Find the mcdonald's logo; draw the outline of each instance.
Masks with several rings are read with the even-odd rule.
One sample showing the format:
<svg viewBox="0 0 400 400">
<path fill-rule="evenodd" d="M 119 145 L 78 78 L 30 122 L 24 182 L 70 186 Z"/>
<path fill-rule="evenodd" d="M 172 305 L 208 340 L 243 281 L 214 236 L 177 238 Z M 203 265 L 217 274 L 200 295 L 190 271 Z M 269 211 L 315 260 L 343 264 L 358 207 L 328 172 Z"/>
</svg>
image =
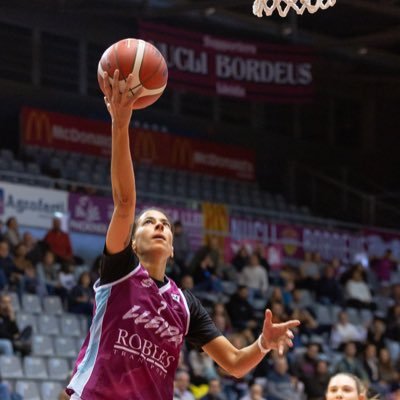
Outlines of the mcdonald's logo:
<svg viewBox="0 0 400 400">
<path fill-rule="evenodd" d="M 157 150 L 154 137 L 150 132 L 139 130 L 135 132 L 133 140 L 133 152 L 135 160 L 142 160 L 153 161 L 157 159 Z"/>
<path fill-rule="evenodd" d="M 46 142 L 49 144 L 51 144 L 53 140 L 52 133 L 52 126 L 49 117 L 45 112 L 35 111 L 30 111 L 26 117 L 25 121 L 24 132 L 24 137 L 26 142 L 34 141 L 37 142 Z"/>
<path fill-rule="evenodd" d="M 171 159 L 173 166 L 191 167 L 193 164 L 193 152 L 192 147 L 188 139 L 176 138 L 173 143 L 172 148 Z"/>
</svg>

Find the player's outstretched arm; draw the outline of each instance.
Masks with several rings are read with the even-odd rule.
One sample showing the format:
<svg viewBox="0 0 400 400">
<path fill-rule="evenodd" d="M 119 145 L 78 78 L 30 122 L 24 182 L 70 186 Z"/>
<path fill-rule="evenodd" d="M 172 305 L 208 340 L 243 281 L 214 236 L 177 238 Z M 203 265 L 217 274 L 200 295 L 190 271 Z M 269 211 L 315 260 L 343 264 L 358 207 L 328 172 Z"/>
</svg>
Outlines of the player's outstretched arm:
<svg viewBox="0 0 400 400">
<path fill-rule="evenodd" d="M 129 244 L 134 219 L 136 200 L 135 180 L 129 142 L 129 126 L 132 115 L 132 106 L 140 94 L 139 90 L 133 97 L 130 89 L 133 85 L 133 76 L 129 75 L 123 92 L 120 92 L 119 85 L 119 71 L 116 70 L 113 77 L 113 81 L 112 85 L 110 84 L 108 74 L 104 72 L 104 86 L 106 95 L 104 99 L 112 121 L 111 175 L 112 193 L 114 204 L 114 210 L 107 233 L 106 240 L 107 251 L 111 254 L 117 253 L 123 250 Z"/>
<path fill-rule="evenodd" d="M 203 350 L 216 362 L 224 369 L 232 375 L 238 378 L 243 376 L 251 370 L 262 360 L 266 353 L 261 349 L 276 350 L 282 355 L 285 348 L 293 346 L 292 340 L 294 336 L 291 330 L 301 323 L 297 320 L 291 320 L 284 323 L 280 323 L 276 324 L 272 323 L 272 313 L 268 308 L 265 313 L 265 317 L 262 334 L 258 340 L 249 346 L 242 349 L 238 349 L 231 344 L 224 336 L 220 336 L 203 346 Z"/>
</svg>

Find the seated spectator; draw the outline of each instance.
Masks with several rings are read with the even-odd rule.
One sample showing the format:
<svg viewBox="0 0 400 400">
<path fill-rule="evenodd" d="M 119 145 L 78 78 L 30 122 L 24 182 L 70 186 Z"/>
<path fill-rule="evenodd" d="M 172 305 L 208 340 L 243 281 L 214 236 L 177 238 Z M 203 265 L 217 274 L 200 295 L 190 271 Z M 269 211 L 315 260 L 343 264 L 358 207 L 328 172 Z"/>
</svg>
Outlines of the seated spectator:
<svg viewBox="0 0 400 400">
<path fill-rule="evenodd" d="M 221 385 L 219 378 L 217 378 L 209 380 L 208 385 L 208 392 L 205 396 L 200 399 L 202 400 L 227 400 L 227 399 L 224 393 L 222 392 Z"/>
<path fill-rule="evenodd" d="M 252 254 L 249 259 L 249 264 L 245 266 L 240 274 L 239 279 L 240 284 L 248 287 L 249 291 L 249 301 L 252 305 L 254 300 L 257 298 L 266 299 L 266 297 L 269 285 L 268 277 L 266 269 L 260 265 L 260 261 L 257 254 Z"/>
<path fill-rule="evenodd" d="M 253 329 L 257 326 L 256 319 L 254 315 L 254 309 L 248 300 L 248 290 L 246 286 L 239 286 L 237 291 L 231 298 L 227 305 L 227 310 L 233 325 L 233 327 L 239 330 L 243 330 L 248 328 Z"/>
<path fill-rule="evenodd" d="M 231 262 L 235 267 L 238 272 L 241 272 L 244 267 L 248 264 L 249 260 L 249 254 L 245 245 L 242 245 L 236 253 L 231 261 Z"/>
<path fill-rule="evenodd" d="M 392 273 L 396 268 L 396 263 L 393 258 L 392 251 L 389 249 L 387 249 L 383 257 L 375 263 L 374 264 L 373 268 L 377 277 L 380 282 L 390 282 L 391 275 Z"/>
<path fill-rule="evenodd" d="M 301 289 L 305 289 L 313 291 L 316 289 L 316 283 L 320 277 L 320 271 L 318 263 L 314 262 L 313 256 L 311 252 L 305 252 L 304 257 L 304 261 L 300 264 L 299 269 L 300 273 L 300 277 L 296 286 Z"/>
<path fill-rule="evenodd" d="M 184 371 L 180 371 L 176 373 L 174 384 L 174 389 L 173 400 L 195 400 L 195 398 L 191 392 L 189 391 L 190 381 L 190 377 L 188 373 Z"/>
<path fill-rule="evenodd" d="M 28 231 L 27 231 L 23 233 L 21 243 L 25 246 L 27 251 L 26 256 L 27 259 L 34 265 L 35 265 L 39 262 L 42 257 L 43 249 L 42 250 L 43 245 L 41 242 L 37 241 L 37 239 Z"/>
<path fill-rule="evenodd" d="M 73 313 L 79 314 L 83 314 L 89 316 L 93 315 L 94 296 L 94 292 L 92 286 L 89 272 L 83 272 L 79 277 L 77 285 L 72 288 L 69 294 L 69 311 Z"/>
<path fill-rule="evenodd" d="M 183 273 L 187 273 L 188 271 L 189 265 L 188 261 L 191 254 L 191 248 L 189 238 L 184 229 L 182 224 L 179 220 L 174 222 L 174 238 L 173 242 L 174 250 L 174 260 L 179 266 Z"/>
<path fill-rule="evenodd" d="M 25 273 L 22 279 L 21 284 L 22 292 L 39 295 L 41 297 L 45 297 L 48 293 L 45 284 L 38 278 L 36 269 L 30 263 L 25 269 Z"/>
<path fill-rule="evenodd" d="M 12 355 L 14 351 L 20 352 L 23 355 L 28 355 L 31 350 L 31 343 L 32 327 L 26 327 L 21 333 L 16 323 L 14 307 L 13 309 L 10 295 L 6 294 L 0 294 L 0 351 L 7 355 Z"/>
<path fill-rule="evenodd" d="M 6 230 L 4 234 L 4 236 L 5 240 L 9 243 L 10 247 L 11 250 L 14 251 L 14 248 L 19 244 L 21 240 L 21 236 L 19 232 L 18 222 L 16 218 L 17 217 L 11 217 L 7 219 L 6 224 Z"/>
<path fill-rule="evenodd" d="M 190 275 L 184 275 L 181 279 L 180 286 L 182 290 L 186 290 L 185 289 L 189 290 L 193 290 L 194 286 L 194 284 L 193 277 Z"/>
<path fill-rule="evenodd" d="M 221 250 L 220 245 L 219 238 L 214 236 L 207 238 L 207 243 L 203 246 L 198 249 L 194 255 L 191 261 L 189 268 L 190 272 L 194 272 L 198 270 L 202 261 L 208 256 L 211 260 L 210 264 L 217 270 L 219 263 Z"/>
<path fill-rule="evenodd" d="M 305 393 L 308 400 L 325 400 L 326 389 L 328 385 L 331 375 L 329 371 L 327 359 L 320 357 L 317 362 L 315 372 L 312 376 L 306 377 L 301 380 L 305 386 Z"/>
<path fill-rule="evenodd" d="M 350 278 L 347 282 L 345 288 L 345 293 L 347 300 L 347 306 L 354 307 L 360 309 L 365 308 L 372 309 L 370 310 L 376 309 L 376 305 L 372 302 L 372 295 L 370 290 L 365 280 L 364 281 L 362 266 L 358 266 L 358 267 L 354 269 Z"/>
<path fill-rule="evenodd" d="M 52 227 L 47 233 L 43 240 L 48 245 L 50 250 L 55 254 L 58 262 L 67 262 L 74 263 L 74 259 L 73 252 L 70 239 L 68 233 L 62 231 L 61 226 L 61 218 L 53 218 Z"/>
<path fill-rule="evenodd" d="M 318 332 L 319 325 L 318 322 L 311 312 L 306 308 L 294 307 L 290 316 L 291 319 L 296 319 L 300 320 L 301 324 L 298 328 L 300 335 L 304 335 L 308 337 Z"/>
<path fill-rule="evenodd" d="M 310 379 L 316 375 L 316 370 L 318 361 L 321 354 L 321 346 L 319 343 L 311 342 L 307 344 L 306 352 L 296 357 L 295 358 L 292 365 L 292 371 L 294 375 L 298 377 L 301 381 L 305 382 L 305 379 Z"/>
<path fill-rule="evenodd" d="M 239 278 L 239 275 L 234 265 L 226 261 L 223 253 L 221 253 L 219 263 L 216 272 L 217 275 L 221 280 L 233 282 L 238 282 Z"/>
<path fill-rule="evenodd" d="M 12 258 L 10 254 L 9 245 L 7 241 L 3 240 L 4 241 L 0 241 L 0 291 L 8 287 L 11 274 L 11 272 L 15 270 L 16 267 Z"/>
<path fill-rule="evenodd" d="M 330 305 L 339 304 L 342 296 L 341 289 L 338 281 L 335 276 L 335 271 L 333 265 L 328 265 L 324 270 L 322 276 L 319 280 L 316 289 L 316 296 L 318 301 L 323 304 Z"/>
<path fill-rule="evenodd" d="M 60 269 L 60 264 L 56 263 L 54 254 L 51 250 L 47 250 L 44 254 L 41 261 L 37 265 L 36 267 L 38 278 L 46 287 L 48 294 L 52 295 L 56 293 L 56 288 L 60 288 L 60 284 L 58 276 Z"/>
<path fill-rule="evenodd" d="M 206 352 L 200 352 L 196 349 L 192 349 L 189 353 L 189 363 L 192 369 L 192 382 L 194 385 L 198 385 L 206 383 L 211 379 L 215 379 L 218 377 L 214 362 Z"/>
<path fill-rule="evenodd" d="M 59 280 L 62 287 L 69 291 L 76 285 L 76 281 L 74 273 L 74 265 L 71 263 L 65 262 L 61 264 L 61 267 L 59 273 Z"/>
<path fill-rule="evenodd" d="M 372 321 L 369 325 L 367 333 L 367 339 L 368 343 L 374 344 L 379 352 L 381 348 L 385 347 L 386 327 L 384 320 L 379 316 L 375 315 Z"/>
<path fill-rule="evenodd" d="M 193 273 L 193 277 L 196 291 L 207 291 L 215 293 L 222 293 L 222 287 L 220 279 L 216 276 L 216 266 L 210 254 L 206 254 L 203 259 L 200 260 L 199 263 Z"/>
<path fill-rule="evenodd" d="M 336 373 L 347 373 L 352 374 L 358 377 L 364 381 L 368 381 L 368 376 L 361 362 L 356 357 L 357 352 L 357 348 L 355 342 L 347 342 L 344 347 L 344 353 L 342 358 L 336 366 Z"/>
<path fill-rule="evenodd" d="M 265 246 L 264 246 L 260 243 L 259 243 L 254 246 L 253 253 L 254 254 L 258 256 L 260 265 L 264 267 L 268 274 L 271 268 L 265 256 L 265 250 L 266 252 Z"/>
<path fill-rule="evenodd" d="M 0 377 L 0 399 L 3 400 L 23 400 L 23 397 L 19 394 L 13 391 L 8 383 L 3 382 L 1 376 Z"/>
<path fill-rule="evenodd" d="M 360 326 L 356 326 L 349 321 L 348 315 L 346 311 L 340 311 L 338 315 L 338 321 L 334 325 L 332 329 L 331 336 L 331 344 L 334 349 L 337 349 L 340 345 L 349 341 L 354 341 L 359 342 L 365 339 L 366 334 L 365 329 Z"/>
<path fill-rule="evenodd" d="M 277 357 L 274 362 L 274 367 L 272 371 L 268 374 L 267 379 L 267 400 L 301 400 L 304 386 L 298 382 L 297 378 L 292 377 L 288 372 L 288 365 L 286 357 Z"/>
<path fill-rule="evenodd" d="M 251 386 L 249 389 L 249 394 L 248 394 L 240 399 L 241 400 L 267 400 L 263 395 L 263 387 L 259 384 L 255 383 L 251 385 Z"/>
<path fill-rule="evenodd" d="M 390 354 L 387 348 L 380 348 L 378 355 L 378 367 L 381 380 L 388 383 L 390 387 L 396 383 L 400 382 L 400 372 L 395 367 Z"/>
<path fill-rule="evenodd" d="M 232 324 L 230 319 L 229 314 L 224 304 L 222 303 L 218 303 L 214 304 L 213 309 L 211 315 L 213 320 L 217 327 L 225 336 L 230 333 L 232 332 Z"/>
<path fill-rule="evenodd" d="M 365 348 L 363 355 L 363 366 L 368 376 L 368 379 L 372 388 L 378 393 L 384 395 L 387 391 L 387 384 L 385 384 L 386 388 L 383 386 L 383 382 L 381 382 L 381 379 L 378 366 L 377 350 L 374 344 L 368 343 Z"/>
</svg>

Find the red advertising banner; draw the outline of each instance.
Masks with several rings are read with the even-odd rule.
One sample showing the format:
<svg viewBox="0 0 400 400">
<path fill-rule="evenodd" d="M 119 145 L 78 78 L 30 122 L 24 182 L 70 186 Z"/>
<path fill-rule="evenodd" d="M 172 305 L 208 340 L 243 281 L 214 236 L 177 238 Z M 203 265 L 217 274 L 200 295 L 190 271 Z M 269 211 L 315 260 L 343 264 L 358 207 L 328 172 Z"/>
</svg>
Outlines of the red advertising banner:
<svg viewBox="0 0 400 400">
<path fill-rule="evenodd" d="M 141 38 L 153 43 L 160 51 L 166 59 L 169 70 L 169 85 L 174 87 L 188 89 L 202 94 L 227 96 L 258 101 L 267 101 L 277 103 L 297 103 L 310 101 L 314 94 L 312 69 L 313 53 L 309 47 L 265 44 L 261 42 L 247 42 L 233 38 L 218 37 L 203 33 L 173 28 L 165 25 L 140 22 L 139 27 L 139 34 Z"/>
<path fill-rule="evenodd" d="M 255 180 L 255 155 L 254 151 L 225 144 L 222 146 L 214 142 L 193 139 L 171 134 L 155 132 L 148 130 L 136 129 L 131 131 L 131 152 L 136 163 L 144 162 L 165 167 L 190 170 L 196 172 L 225 176 L 238 179 Z M 109 123 L 77 117 L 70 115 L 23 107 L 20 114 L 21 138 L 23 144 L 51 148 L 58 150 L 76 152 L 96 156 L 109 157 L 111 153 L 111 128 Z"/>
</svg>

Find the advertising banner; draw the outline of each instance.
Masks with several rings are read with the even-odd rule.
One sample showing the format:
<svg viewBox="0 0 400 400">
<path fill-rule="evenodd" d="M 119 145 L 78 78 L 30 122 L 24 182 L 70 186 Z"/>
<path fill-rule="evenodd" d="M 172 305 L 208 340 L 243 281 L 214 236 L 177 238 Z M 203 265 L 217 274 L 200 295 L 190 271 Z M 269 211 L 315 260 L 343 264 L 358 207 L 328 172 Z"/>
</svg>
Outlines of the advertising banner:
<svg viewBox="0 0 400 400">
<path fill-rule="evenodd" d="M 29 186 L 0 182 L 0 218 L 4 221 L 10 217 L 16 217 L 20 225 L 39 228 L 50 228 L 55 213 L 61 213 L 65 215 L 68 210 L 68 193 L 64 191 L 40 188 Z"/>
<path fill-rule="evenodd" d="M 130 132 L 131 153 L 136 163 L 144 162 L 170 168 L 190 170 L 196 172 L 218 175 L 245 180 L 255 180 L 255 152 L 241 147 L 223 145 L 213 142 L 200 140 L 142 129 L 135 129 Z M 68 151 L 102 157 L 110 157 L 111 151 L 111 128 L 109 123 L 31 108 L 23 107 L 20 115 L 21 129 L 21 139 L 23 145 L 44 147 L 64 151 Z"/>
<path fill-rule="evenodd" d="M 104 122 L 53 112 L 33 108 L 23 107 L 20 113 L 20 126 L 21 142 L 25 145 L 37 146 L 59 150 L 75 152 L 97 156 L 109 157 L 111 153 L 111 144 L 110 125 Z"/>
<path fill-rule="evenodd" d="M 254 41 L 250 42 L 230 37 L 217 37 L 209 34 L 180 29 L 160 24 L 141 22 L 139 26 L 139 34 L 142 39 L 152 42 L 160 51 L 166 59 L 169 71 L 169 78 L 168 85 L 212 96 L 219 95 L 249 100 L 279 103 L 297 103 L 309 101 L 313 98 L 313 73 L 312 68 L 313 54 L 310 48 L 291 45 L 273 45 Z"/>
</svg>

